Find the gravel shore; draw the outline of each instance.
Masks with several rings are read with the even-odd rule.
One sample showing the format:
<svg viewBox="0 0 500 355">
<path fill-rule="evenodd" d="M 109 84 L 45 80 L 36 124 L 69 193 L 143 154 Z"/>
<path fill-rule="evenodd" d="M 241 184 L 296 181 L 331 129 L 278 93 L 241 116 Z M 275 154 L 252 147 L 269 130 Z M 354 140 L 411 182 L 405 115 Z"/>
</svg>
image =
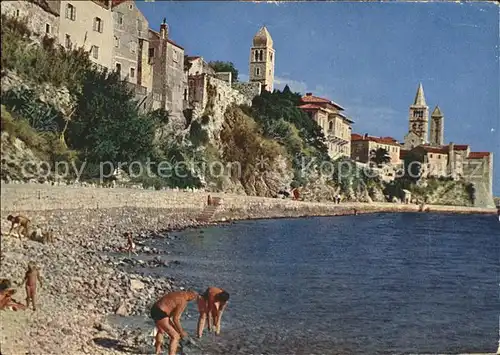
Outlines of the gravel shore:
<svg viewBox="0 0 500 355">
<path fill-rule="evenodd" d="M 29 217 L 33 224 L 45 229 L 50 226 L 54 229 L 56 240 L 54 244 L 44 244 L 31 240 L 2 236 L 1 251 L 1 278 L 9 278 L 16 282 L 22 281 L 28 261 L 35 261 L 40 267 L 44 283 L 39 292 L 38 311 L 27 310 L 15 312 L 7 309 L 1 312 L 1 355 L 34 354 L 115 354 L 152 352 L 151 340 L 147 335 L 130 331 L 124 334 L 105 323 L 105 317 L 111 314 L 144 315 L 150 303 L 166 291 L 190 287 L 179 280 L 131 274 L 126 271 L 127 267 L 138 262 L 124 253 L 114 253 L 118 247 L 124 247 L 126 242 L 122 232 L 129 231 L 134 233 L 139 253 L 154 255 L 148 266 L 165 265 L 160 251 L 144 247 L 141 243 L 148 238 L 169 238 L 174 243 L 178 242 L 173 231 L 189 227 L 201 226 L 196 220 L 206 204 L 207 193 L 197 192 L 153 191 L 130 189 L 113 189 L 35 185 L 1 185 L 1 224 L 3 235 L 11 228 L 6 215 L 20 213 Z M 240 219 L 352 214 L 355 208 L 359 213 L 419 211 L 416 205 L 346 203 L 338 205 L 220 194 L 212 194 L 224 199 L 213 220 L 223 221 Z M 496 213 L 496 210 L 477 209 L 441 206 L 431 206 L 431 211 L 462 213 Z M 20 286 L 14 298 L 24 303 L 25 294 L 24 287 Z M 103 338 L 108 346 L 103 346 Z"/>
</svg>

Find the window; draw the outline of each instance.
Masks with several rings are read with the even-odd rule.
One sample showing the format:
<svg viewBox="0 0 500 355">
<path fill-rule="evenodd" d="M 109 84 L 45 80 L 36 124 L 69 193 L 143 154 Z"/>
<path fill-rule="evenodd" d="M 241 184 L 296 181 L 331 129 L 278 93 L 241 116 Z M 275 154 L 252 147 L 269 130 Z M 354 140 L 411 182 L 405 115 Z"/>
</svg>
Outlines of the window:
<svg viewBox="0 0 500 355">
<path fill-rule="evenodd" d="M 19 17 L 20 13 L 20 12 L 17 8 L 15 15 L 17 17 Z"/>
<path fill-rule="evenodd" d="M 114 36 L 114 42 L 115 48 L 118 48 L 120 45 L 120 41 L 118 37 L 116 36 Z"/>
<path fill-rule="evenodd" d="M 131 78 L 135 78 L 135 68 L 130 68 L 130 76 Z"/>
<path fill-rule="evenodd" d="M 260 68 L 256 67 L 258 68 L 255 68 L 255 75 L 258 75 L 256 76 L 260 75 Z"/>
<path fill-rule="evenodd" d="M 184 89 L 184 101 L 187 101 L 188 92 L 187 89 Z"/>
<path fill-rule="evenodd" d="M 255 61 L 258 61 L 259 56 L 258 55 L 258 51 L 255 51 L 254 54 Z"/>
<path fill-rule="evenodd" d="M 76 17 L 76 9 L 73 5 L 68 3 L 66 7 L 66 10 L 65 17 L 70 20 L 75 21 Z"/>
<path fill-rule="evenodd" d="M 97 32 L 102 33 L 103 31 L 103 23 L 101 19 L 97 17 L 95 17 L 94 20 L 93 30 Z"/>
<path fill-rule="evenodd" d="M 94 59 L 98 59 L 99 57 L 99 47 L 94 45 L 93 47 L 92 45 L 92 54 Z"/>
<path fill-rule="evenodd" d="M 329 130 L 332 131 L 333 129 L 333 123 L 331 120 L 329 123 Z"/>
<path fill-rule="evenodd" d="M 131 53 L 136 53 L 137 47 L 137 43 L 132 41 L 129 44 L 129 48 Z"/>
<path fill-rule="evenodd" d="M 120 28 L 124 27 L 123 26 L 124 21 L 123 20 L 123 14 L 119 12 L 117 12 L 116 15 L 115 19 L 116 21 L 116 25 Z"/>
<path fill-rule="evenodd" d="M 259 53 L 259 60 L 262 61 L 263 61 L 263 50 L 260 50 Z"/>
<path fill-rule="evenodd" d="M 173 60 L 174 62 L 178 62 L 178 52 L 174 50 L 173 53 Z"/>
<path fill-rule="evenodd" d="M 430 154 L 430 158 L 433 158 L 433 154 Z"/>
<path fill-rule="evenodd" d="M 148 52 L 149 56 L 150 59 L 154 57 L 155 57 L 155 48 L 149 48 Z"/>
<path fill-rule="evenodd" d="M 121 65 L 120 63 L 116 63 L 115 66 L 116 72 L 119 74 L 121 74 Z"/>
<path fill-rule="evenodd" d="M 131 3 L 129 6 L 129 10 L 133 10 L 133 6 Z"/>
<path fill-rule="evenodd" d="M 269 69 L 269 75 L 271 75 L 271 69 Z"/>
<path fill-rule="evenodd" d="M 71 43 L 71 36 L 67 34 L 65 36 L 65 46 L 67 49 L 71 49 L 72 44 Z"/>
<path fill-rule="evenodd" d="M 50 34 L 51 32 L 50 24 L 46 24 L 45 31 L 47 34 Z"/>
<path fill-rule="evenodd" d="M 271 52 L 270 54 L 270 59 L 271 63 L 273 59 L 273 55 Z"/>
</svg>

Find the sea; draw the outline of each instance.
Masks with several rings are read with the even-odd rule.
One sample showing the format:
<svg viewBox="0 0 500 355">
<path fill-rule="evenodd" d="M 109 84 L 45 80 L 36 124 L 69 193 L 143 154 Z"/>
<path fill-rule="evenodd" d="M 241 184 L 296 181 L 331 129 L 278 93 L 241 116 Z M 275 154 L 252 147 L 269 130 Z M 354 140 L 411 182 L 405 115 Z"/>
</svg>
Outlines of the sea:
<svg viewBox="0 0 500 355">
<path fill-rule="evenodd" d="M 194 229 L 176 233 L 180 238 L 173 244 L 160 239 L 151 240 L 149 246 L 170 251 L 169 259 L 179 261 L 177 265 L 152 272 L 185 280 L 201 293 L 209 286 L 217 286 L 229 292 L 230 300 L 222 319 L 221 336 L 206 332 L 189 354 L 416 354 L 496 353 L 499 340 L 500 292 L 500 223 L 495 215 L 464 215 L 421 213 L 382 213 L 351 216 L 243 221 L 202 229 Z M 187 312 L 193 316 L 182 323 L 187 332 L 194 336 L 196 329 L 196 304 L 190 304 Z"/>
</svg>

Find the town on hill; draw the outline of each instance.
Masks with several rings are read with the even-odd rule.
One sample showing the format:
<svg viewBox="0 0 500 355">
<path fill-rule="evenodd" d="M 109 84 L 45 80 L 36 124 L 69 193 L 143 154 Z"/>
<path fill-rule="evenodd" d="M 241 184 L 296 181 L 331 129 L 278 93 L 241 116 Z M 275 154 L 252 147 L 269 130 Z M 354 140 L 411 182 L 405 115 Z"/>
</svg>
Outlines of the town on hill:
<svg viewBox="0 0 500 355">
<path fill-rule="evenodd" d="M 2 78 L 2 126 L 11 124 L 11 133 L 22 139 L 15 121 L 23 116 L 36 131 L 48 131 L 59 137 L 56 143 L 44 137 L 47 147 L 44 157 L 52 161 L 59 159 L 82 162 L 97 169 L 98 162 L 129 162 L 153 157 L 157 168 L 159 161 L 179 162 L 189 160 L 190 164 L 182 176 L 140 176 L 131 182 L 157 187 L 194 187 L 264 196 L 276 196 L 285 189 L 298 187 L 304 199 L 335 199 L 340 193 L 344 200 L 369 201 L 406 201 L 473 205 L 481 207 L 493 207 L 493 153 L 475 151 L 465 142 L 445 142 L 444 117 L 445 107 L 435 107 L 430 115 L 422 84 L 418 85 L 414 101 L 409 100 L 408 132 L 402 141 L 390 136 L 378 137 L 366 132 L 355 133 L 355 118 L 346 114 L 349 110 L 331 99 L 317 96 L 313 93 L 293 94 L 287 86 L 283 91 L 274 90 L 275 70 L 275 50 L 270 31 L 263 25 L 249 41 L 248 83 L 240 81 L 237 70 L 231 62 L 206 62 L 201 53 L 189 53 L 171 37 L 166 19 L 160 24 L 159 31 L 155 31 L 133 1 L 116 0 L 68 1 L 31 0 L 2 2 Z M 350 172 L 343 174 L 337 163 L 327 177 L 317 171 L 323 162 L 343 163 Z M 200 169 L 197 163 L 222 162 L 221 174 L 207 173 L 206 165 Z M 7 173 L 1 178 L 5 181 L 26 179 L 18 172 Z M 37 59 L 38 68 L 29 69 L 21 63 L 30 56 Z M 235 178 L 227 167 L 232 162 L 239 162 L 239 175 Z M 42 109 L 45 122 L 35 122 L 31 117 Z M 55 76 L 50 69 L 60 64 L 64 71 Z M 314 161 L 313 168 L 304 173 L 304 162 Z M 61 152 L 54 158 L 54 145 L 58 142 Z M 40 44 L 39 50 L 29 46 L 34 41 Z M 369 170 L 373 176 L 358 176 Z"/>
</svg>

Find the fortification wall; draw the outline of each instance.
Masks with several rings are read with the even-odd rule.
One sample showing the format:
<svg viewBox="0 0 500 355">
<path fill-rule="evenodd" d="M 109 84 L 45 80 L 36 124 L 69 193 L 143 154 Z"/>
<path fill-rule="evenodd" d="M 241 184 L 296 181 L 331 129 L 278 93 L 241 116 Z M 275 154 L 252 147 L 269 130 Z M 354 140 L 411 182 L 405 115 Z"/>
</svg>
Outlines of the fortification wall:
<svg viewBox="0 0 500 355">
<path fill-rule="evenodd" d="M 236 82 L 232 84 L 233 89 L 237 90 L 251 102 L 255 97 L 260 95 L 262 90 L 262 87 L 260 83 L 256 82 L 243 83 L 239 82 Z"/>
</svg>

